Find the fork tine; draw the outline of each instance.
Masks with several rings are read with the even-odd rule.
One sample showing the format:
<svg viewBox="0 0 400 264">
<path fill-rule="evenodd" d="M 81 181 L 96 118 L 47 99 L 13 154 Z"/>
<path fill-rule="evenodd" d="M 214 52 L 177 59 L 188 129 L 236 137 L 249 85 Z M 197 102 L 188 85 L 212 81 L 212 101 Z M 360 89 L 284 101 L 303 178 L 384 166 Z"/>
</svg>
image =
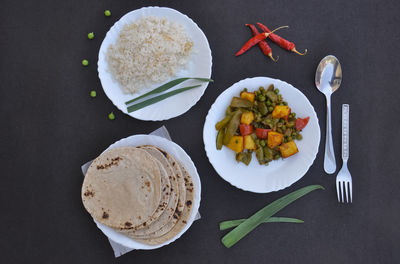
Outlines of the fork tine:
<svg viewBox="0 0 400 264">
<path fill-rule="evenodd" d="M 349 189 L 350 203 L 352 203 L 352 181 L 350 181 L 349 184 Z"/>
<path fill-rule="evenodd" d="M 340 182 L 338 181 L 336 181 L 336 185 L 337 195 L 338 201 L 340 204 Z"/>
<path fill-rule="evenodd" d="M 349 182 L 345 182 L 344 185 L 345 183 L 345 190 L 346 202 L 349 203 L 349 187 L 348 186 Z"/>
<path fill-rule="evenodd" d="M 341 200 L 343 204 L 344 202 L 344 185 L 343 187 L 344 183 L 345 182 L 340 182 L 341 190 Z"/>
</svg>

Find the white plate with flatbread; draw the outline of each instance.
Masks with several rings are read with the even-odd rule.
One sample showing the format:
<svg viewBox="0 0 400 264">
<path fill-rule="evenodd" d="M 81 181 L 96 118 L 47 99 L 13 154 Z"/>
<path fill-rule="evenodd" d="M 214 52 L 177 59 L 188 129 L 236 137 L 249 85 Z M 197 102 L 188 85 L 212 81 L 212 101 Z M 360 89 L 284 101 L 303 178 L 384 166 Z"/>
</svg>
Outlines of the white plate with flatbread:
<svg viewBox="0 0 400 264">
<path fill-rule="evenodd" d="M 146 249 L 146 250 L 158 248 L 169 244 L 177 239 L 188 230 L 196 218 L 200 204 L 201 196 L 201 186 L 200 179 L 195 166 L 192 160 L 180 146 L 173 142 L 162 137 L 151 135 L 135 135 L 120 140 L 109 146 L 103 153 L 107 152 L 108 150 L 126 147 L 136 147 L 150 145 L 161 149 L 167 152 L 171 156 L 175 158 L 186 170 L 189 174 L 193 183 L 194 191 L 190 214 L 186 222 L 177 234 L 167 241 L 162 243 L 153 245 L 149 244 L 141 243 L 130 238 L 108 226 L 94 220 L 100 230 L 109 238 L 117 243 L 129 248 L 140 249 Z"/>
</svg>

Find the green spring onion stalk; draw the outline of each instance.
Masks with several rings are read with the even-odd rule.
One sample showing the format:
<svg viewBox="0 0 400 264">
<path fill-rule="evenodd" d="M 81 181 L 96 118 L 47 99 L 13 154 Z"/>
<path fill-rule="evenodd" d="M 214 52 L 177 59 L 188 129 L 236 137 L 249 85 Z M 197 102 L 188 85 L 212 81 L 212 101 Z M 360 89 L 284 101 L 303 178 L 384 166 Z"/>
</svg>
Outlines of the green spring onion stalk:
<svg viewBox="0 0 400 264">
<path fill-rule="evenodd" d="M 174 90 L 170 92 L 157 96 L 152 98 L 133 105 L 127 107 L 128 113 L 130 113 L 138 110 L 145 107 L 163 100 L 167 98 L 185 91 L 202 86 L 200 85 L 196 85 L 194 86 L 190 86 Z"/>
<path fill-rule="evenodd" d="M 130 100 L 124 103 L 127 105 L 128 105 L 140 99 L 148 96 L 154 94 L 160 93 L 165 91 L 187 80 L 191 79 L 200 81 L 205 82 L 213 82 L 213 80 L 212 79 L 204 78 L 194 78 L 187 77 L 183 78 L 179 78 L 171 81 L 167 83 L 160 86 L 161 87 L 156 88 L 149 92 L 136 98 Z"/>
<path fill-rule="evenodd" d="M 224 236 L 221 241 L 228 248 L 232 247 L 235 244 L 241 239 L 253 230 L 259 225 L 268 219 L 276 213 L 299 198 L 305 195 L 314 190 L 321 189 L 325 189 L 320 185 L 311 185 L 302 188 L 287 195 L 271 203 L 263 208 L 239 225 L 234 229 Z"/>
<path fill-rule="evenodd" d="M 271 217 L 262 222 L 265 223 L 304 223 L 304 221 L 299 219 L 294 218 L 280 217 Z M 247 219 L 240 219 L 236 220 L 230 220 L 222 222 L 219 225 L 221 231 L 224 230 L 232 228 L 237 226 L 244 222 Z"/>
</svg>

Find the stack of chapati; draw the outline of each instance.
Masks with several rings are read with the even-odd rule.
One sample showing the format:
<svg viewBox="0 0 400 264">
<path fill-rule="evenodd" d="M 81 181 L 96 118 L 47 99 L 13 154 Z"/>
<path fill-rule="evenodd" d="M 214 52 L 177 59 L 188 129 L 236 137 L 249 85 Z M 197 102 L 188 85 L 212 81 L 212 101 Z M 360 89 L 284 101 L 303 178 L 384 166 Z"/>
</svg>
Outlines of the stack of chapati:
<svg viewBox="0 0 400 264">
<path fill-rule="evenodd" d="M 92 162 L 85 176 L 82 188 L 82 200 L 86 209 L 94 219 L 139 242 L 151 245 L 161 244 L 176 236 L 186 225 L 190 215 L 194 196 L 194 188 L 192 178 L 182 164 L 162 149 L 147 145 L 138 147 L 127 147 L 111 149 L 102 154 Z"/>
</svg>

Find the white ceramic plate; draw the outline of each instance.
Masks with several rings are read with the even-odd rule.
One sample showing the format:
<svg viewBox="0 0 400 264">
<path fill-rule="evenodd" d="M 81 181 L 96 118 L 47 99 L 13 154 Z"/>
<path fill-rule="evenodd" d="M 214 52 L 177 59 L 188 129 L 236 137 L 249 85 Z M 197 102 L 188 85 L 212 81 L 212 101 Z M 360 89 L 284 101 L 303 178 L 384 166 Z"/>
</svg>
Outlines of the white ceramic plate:
<svg viewBox="0 0 400 264">
<path fill-rule="evenodd" d="M 259 193 L 266 193 L 280 190 L 289 186 L 302 178 L 312 164 L 317 154 L 320 140 L 320 130 L 317 116 L 313 107 L 305 95 L 291 85 L 283 81 L 266 77 L 256 77 L 242 80 L 236 83 L 222 93 L 211 107 L 205 121 L 203 133 L 203 137 L 206 153 L 210 161 L 214 168 L 221 177 L 238 188 L 248 191 Z M 222 150 L 216 150 L 216 140 L 217 132 L 214 125 L 219 121 L 224 118 L 226 109 L 230 104 L 232 97 L 239 96 L 240 92 L 245 88 L 252 92 L 262 86 L 266 88 L 272 83 L 279 90 L 285 100 L 298 117 L 310 117 L 308 125 L 303 129 L 302 133 L 303 139 L 295 142 L 300 152 L 295 155 L 285 159 L 270 162 L 269 166 L 259 165 L 254 153 L 251 163 L 247 166 L 245 164 L 236 162 L 235 157 L 235 152 L 223 146 Z"/>
<path fill-rule="evenodd" d="M 194 221 L 200 205 L 201 193 L 201 186 L 200 179 L 195 166 L 191 159 L 181 147 L 175 143 L 162 137 L 150 135 L 135 135 L 120 140 L 109 146 L 105 151 L 115 148 L 130 146 L 151 145 L 162 148 L 182 163 L 192 177 L 195 192 L 192 210 L 188 221 L 185 227 L 173 238 L 159 245 L 148 245 L 137 242 L 107 226 L 95 221 L 99 229 L 109 238 L 117 243 L 129 248 L 140 249 L 155 249 L 167 245 L 180 237 L 191 226 Z"/>
<path fill-rule="evenodd" d="M 192 19 L 174 9 L 162 7 L 145 7 L 130 12 L 125 15 L 111 27 L 102 43 L 99 53 L 98 66 L 98 73 L 103 89 L 107 96 L 117 108 L 126 114 L 138 119 L 156 121 L 169 119 L 181 115 L 190 109 L 199 100 L 206 90 L 208 83 L 201 83 L 201 87 L 196 88 L 179 94 L 134 112 L 128 114 L 125 102 L 131 99 L 147 92 L 169 81 L 181 77 L 198 77 L 211 78 L 212 59 L 211 52 L 207 38 L 202 31 Z M 164 82 L 156 84 L 139 93 L 132 95 L 124 94 L 118 82 L 114 80 L 108 70 L 108 65 L 105 58 L 107 50 L 110 44 L 114 44 L 118 38 L 120 32 L 125 25 L 133 22 L 144 16 L 152 16 L 163 17 L 183 25 L 188 35 L 194 43 L 193 50 L 190 56 L 188 67 L 177 73 L 177 75 Z M 197 84 L 199 83 L 191 80 L 172 88 L 171 90 Z"/>
</svg>

